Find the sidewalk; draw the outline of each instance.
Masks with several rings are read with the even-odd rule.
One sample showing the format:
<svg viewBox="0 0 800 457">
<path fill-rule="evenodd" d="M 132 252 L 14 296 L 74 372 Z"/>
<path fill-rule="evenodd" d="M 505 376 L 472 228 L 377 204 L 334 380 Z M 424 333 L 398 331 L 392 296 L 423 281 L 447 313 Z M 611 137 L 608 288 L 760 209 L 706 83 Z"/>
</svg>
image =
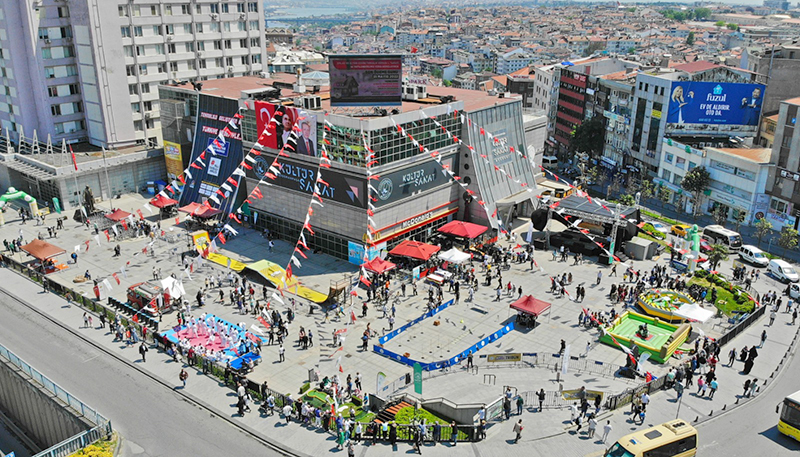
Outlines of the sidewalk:
<svg viewBox="0 0 800 457">
<path fill-rule="evenodd" d="M 522 415 L 525 431 L 519 444 L 513 446 L 512 420 L 493 425 L 489 430 L 486 442 L 471 444 L 462 442 L 458 447 L 471 446 L 477 455 L 529 455 L 535 449 L 539 454 L 551 449 L 552 455 L 591 455 L 605 449 L 598 441 L 603 431 L 599 428 L 594 440 L 589 440 L 585 435 L 586 426 L 577 437 L 572 430 L 566 430 L 570 417 L 568 410 L 546 410 L 542 413 L 526 410 Z M 705 418 L 713 410 L 716 416 L 725 405 L 730 411 L 741 392 L 741 386 L 745 379 L 755 377 L 762 382 L 773 373 L 800 327 L 787 325 L 789 314 L 780 313 L 773 327 L 764 327 L 768 319 L 755 324 L 724 348 L 722 353 L 727 354 L 731 347 L 739 348 L 757 343 L 762 330 L 767 328 L 769 336 L 749 377 L 739 374 L 739 362 L 733 368 L 718 367 L 720 389 L 713 400 L 694 396 L 691 390 L 685 391 L 680 416 L 684 419 L 694 422 L 695 417 Z M 137 368 L 157 377 L 167 386 L 175 386 L 179 383 L 177 374 L 184 365 L 172 361 L 166 354 L 152 352 L 147 363 L 133 363 L 140 359 L 136 347 L 128 347 L 112 342 L 113 337 L 108 331 L 95 328 L 81 328 L 83 310 L 51 294 L 46 294 L 35 284 L 4 268 L 0 273 L 0 281 L 5 284 L 15 284 L 12 294 L 27 299 L 31 306 L 56 320 L 96 345 L 119 355 Z M 219 414 L 255 431 L 270 439 L 284 443 L 302 452 L 313 455 L 335 450 L 334 436 L 315 430 L 305 430 L 296 423 L 286 424 L 280 417 L 259 417 L 257 410 L 240 418 L 235 413 L 232 391 L 223 387 L 217 381 L 185 366 L 191 373 L 187 387 L 182 393 L 207 406 Z M 612 441 L 627 433 L 673 419 L 677 408 L 674 391 L 653 393 L 645 425 L 637 426 L 630 422 L 627 407 L 613 412 L 610 418 L 613 428 L 610 439 Z M 449 444 L 434 446 L 429 444 L 425 449 L 426 455 L 453 455 Z M 359 447 L 359 455 L 385 455 L 389 445 L 380 444 L 374 447 Z M 581 380 L 590 390 L 614 382 L 606 379 L 589 377 Z M 532 390 L 545 387 L 538 383 L 530 386 L 517 386 L 522 390 Z M 411 447 L 402 442 L 399 446 L 401 453 Z M 448 375 L 437 378 L 447 382 Z M 117 421 L 125 418 L 110 418 Z"/>
</svg>

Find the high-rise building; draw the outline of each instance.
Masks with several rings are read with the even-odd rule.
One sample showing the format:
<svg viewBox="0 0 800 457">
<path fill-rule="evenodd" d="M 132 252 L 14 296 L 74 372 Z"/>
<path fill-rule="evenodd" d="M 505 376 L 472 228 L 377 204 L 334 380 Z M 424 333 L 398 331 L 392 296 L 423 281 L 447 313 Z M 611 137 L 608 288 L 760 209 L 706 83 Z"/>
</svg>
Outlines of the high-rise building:
<svg viewBox="0 0 800 457">
<path fill-rule="evenodd" d="M 794 135 L 800 106 L 800 97 L 783 101 L 780 106 L 772 151 L 771 163 L 775 164 L 767 181 L 766 191 L 769 196 L 769 204 L 766 214 L 767 219 L 771 221 L 774 228 L 778 230 L 787 225 L 798 228 L 800 201 L 800 135 Z"/>
<path fill-rule="evenodd" d="M 181 81 L 260 74 L 266 66 L 266 50 L 264 36 L 263 3 L 258 1 L 177 0 L 37 0 L 32 2 L 21 0 L 7 0 L 0 3 L 0 127 L 12 136 L 22 131 L 29 137 L 35 129 L 42 140 L 49 135 L 54 142 L 88 141 L 94 145 L 111 148 L 146 142 L 161 143 L 160 114 L 157 85 L 177 80 Z"/>
</svg>

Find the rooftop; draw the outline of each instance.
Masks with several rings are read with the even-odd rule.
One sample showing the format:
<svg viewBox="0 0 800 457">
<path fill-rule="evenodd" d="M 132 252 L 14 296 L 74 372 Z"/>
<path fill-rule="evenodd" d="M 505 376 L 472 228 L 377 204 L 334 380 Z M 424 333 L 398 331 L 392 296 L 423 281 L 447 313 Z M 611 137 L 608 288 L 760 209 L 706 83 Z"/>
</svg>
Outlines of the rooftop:
<svg viewBox="0 0 800 457">
<path fill-rule="evenodd" d="M 707 148 L 709 149 L 719 151 L 725 154 L 741 158 L 758 163 L 763 163 L 761 164 L 769 163 L 771 157 L 772 149 L 768 148 Z"/>
</svg>

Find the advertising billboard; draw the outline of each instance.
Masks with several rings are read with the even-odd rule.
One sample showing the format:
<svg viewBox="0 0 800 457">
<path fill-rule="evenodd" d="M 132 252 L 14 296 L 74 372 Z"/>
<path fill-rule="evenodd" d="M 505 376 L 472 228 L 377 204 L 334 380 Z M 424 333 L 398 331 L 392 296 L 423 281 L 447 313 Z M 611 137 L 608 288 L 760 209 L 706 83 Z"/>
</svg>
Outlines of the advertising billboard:
<svg viewBox="0 0 800 457">
<path fill-rule="evenodd" d="M 380 179 L 374 185 L 377 190 L 377 201 L 373 202 L 374 206 L 379 207 L 389 204 L 439 186 L 451 180 L 450 176 L 444 171 L 442 166 L 433 159 L 419 164 L 396 171 L 382 174 Z M 451 170 L 458 170 L 458 155 L 455 154 L 441 160 L 443 165 L 448 165 Z"/>
<path fill-rule="evenodd" d="M 181 206 L 194 202 L 201 202 L 206 198 L 215 193 L 224 182 L 228 179 L 243 160 L 242 140 L 240 130 L 232 130 L 225 137 L 226 142 L 220 147 L 215 149 L 216 155 L 207 152 L 204 161 L 206 166 L 201 169 L 191 168 L 192 179 L 187 177 L 187 182 L 180 200 Z M 192 162 L 205 151 L 208 146 L 227 125 L 238 110 L 238 101 L 204 94 L 200 93 L 199 97 L 196 127 L 191 156 Z M 236 199 L 226 193 L 226 199 L 219 198 L 223 205 L 219 208 L 225 213 L 230 211 Z"/>
<path fill-rule="evenodd" d="M 323 169 L 322 176 L 327 185 L 319 183 L 320 195 L 323 200 L 329 200 L 363 209 L 367 207 L 366 178 L 353 177 L 328 169 Z M 269 183 L 291 190 L 297 191 L 309 195 L 313 193 L 316 180 L 317 166 L 304 163 L 281 156 L 279 162 L 281 171 L 276 180 L 268 180 Z M 265 176 L 275 157 L 263 154 L 255 157 L 255 163 L 252 170 L 247 170 L 247 176 L 256 179 L 261 180 Z"/>
<path fill-rule="evenodd" d="M 330 102 L 332 107 L 343 106 L 399 106 L 402 102 L 402 55 L 340 55 L 338 56 L 329 56 L 329 70 L 331 86 L 331 97 Z"/>
<path fill-rule="evenodd" d="M 181 145 L 178 143 L 164 141 L 164 153 L 167 173 L 170 180 L 175 179 L 183 172 L 184 168 L 181 149 Z"/>
<path fill-rule="evenodd" d="M 753 126 L 758 124 L 765 88 L 763 84 L 723 83 L 680 81 L 672 82 L 669 99 L 669 109 L 666 122 L 676 124 L 748 125 Z"/>
<path fill-rule="evenodd" d="M 266 126 L 268 134 L 260 141 L 266 147 L 279 150 L 283 148 L 296 124 L 297 142 L 296 147 L 288 146 L 284 148 L 284 152 L 316 157 L 319 152 L 317 138 L 317 125 L 315 116 L 305 111 L 261 101 L 255 101 L 258 134 L 263 133 Z"/>
</svg>

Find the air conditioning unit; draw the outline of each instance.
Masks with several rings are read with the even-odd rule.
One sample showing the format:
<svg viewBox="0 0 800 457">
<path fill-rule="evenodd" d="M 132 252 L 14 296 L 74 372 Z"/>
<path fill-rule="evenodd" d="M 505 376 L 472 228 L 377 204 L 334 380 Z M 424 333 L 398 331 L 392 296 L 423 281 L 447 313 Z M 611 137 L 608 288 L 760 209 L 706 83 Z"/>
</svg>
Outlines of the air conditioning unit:
<svg viewBox="0 0 800 457">
<path fill-rule="evenodd" d="M 51 40 L 47 38 L 45 40 L 44 38 L 44 43 L 49 44 L 51 43 Z"/>
<path fill-rule="evenodd" d="M 218 18 L 218 14 L 214 13 L 211 13 L 210 16 L 212 20 L 217 20 Z"/>
<path fill-rule="evenodd" d="M 245 21 L 247 19 L 247 15 L 244 13 L 240 13 L 239 20 L 240 21 Z"/>
<path fill-rule="evenodd" d="M 168 35 L 166 38 L 167 43 L 168 42 L 172 42 L 174 38 L 172 35 Z"/>
<path fill-rule="evenodd" d="M 307 96 L 302 98 L 302 103 L 303 109 L 308 110 L 317 110 L 321 109 L 321 96 Z"/>
<path fill-rule="evenodd" d="M 234 67 L 232 66 L 228 66 L 227 68 L 227 72 L 232 73 L 234 71 Z"/>
<path fill-rule="evenodd" d="M 204 54 L 203 51 L 197 51 L 197 57 L 203 57 Z"/>
</svg>

